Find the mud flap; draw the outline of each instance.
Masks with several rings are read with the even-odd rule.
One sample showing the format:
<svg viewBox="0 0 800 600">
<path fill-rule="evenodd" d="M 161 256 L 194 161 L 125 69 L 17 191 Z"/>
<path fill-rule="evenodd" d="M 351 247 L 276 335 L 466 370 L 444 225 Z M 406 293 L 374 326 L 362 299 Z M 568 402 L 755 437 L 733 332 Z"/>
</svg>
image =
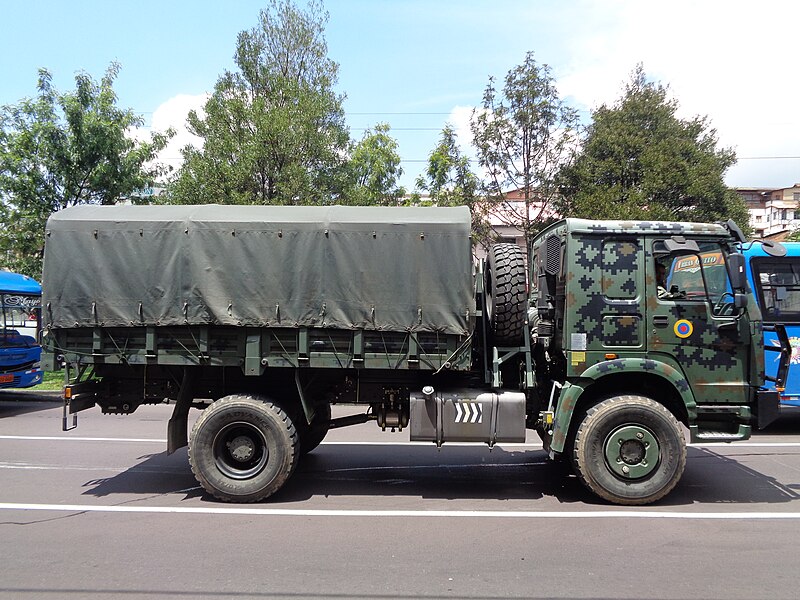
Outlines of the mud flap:
<svg viewBox="0 0 800 600">
<path fill-rule="evenodd" d="M 756 390 L 756 425 L 758 429 L 763 429 L 775 420 L 779 416 L 780 412 L 779 404 L 780 400 L 780 396 L 778 392 L 774 390 Z"/>
<path fill-rule="evenodd" d="M 180 448 L 188 445 L 188 414 L 194 397 L 193 392 L 195 378 L 193 369 L 187 368 L 184 371 L 182 383 L 178 394 L 172 416 L 168 423 L 168 428 L 167 453 L 171 454 Z"/>
</svg>

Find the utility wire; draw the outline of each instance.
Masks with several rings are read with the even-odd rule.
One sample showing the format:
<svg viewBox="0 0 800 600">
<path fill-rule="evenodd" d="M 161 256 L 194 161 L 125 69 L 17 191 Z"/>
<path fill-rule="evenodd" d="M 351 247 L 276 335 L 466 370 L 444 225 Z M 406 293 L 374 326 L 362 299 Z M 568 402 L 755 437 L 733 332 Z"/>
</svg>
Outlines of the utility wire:
<svg viewBox="0 0 800 600">
<path fill-rule="evenodd" d="M 751 156 L 747 157 L 737 157 L 737 160 L 779 160 L 800 159 L 800 156 Z"/>
</svg>

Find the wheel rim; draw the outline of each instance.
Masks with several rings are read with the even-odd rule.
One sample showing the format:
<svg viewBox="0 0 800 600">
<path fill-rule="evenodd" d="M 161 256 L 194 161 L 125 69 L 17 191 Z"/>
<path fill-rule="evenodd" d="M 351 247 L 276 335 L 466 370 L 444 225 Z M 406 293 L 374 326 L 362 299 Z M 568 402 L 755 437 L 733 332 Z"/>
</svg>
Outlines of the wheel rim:
<svg viewBox="0 0 800 600">
<path fill-rule="evenodd" d="M 213 442 L 213 455 L 216 466 L 225 476 L 239 480 L 249 479 L 262 471 L 267 463 L 269 454 L 266 438 L 261 430 L 249 423 L 243 422 L 235 422 L 223 427 L 216 435 Z"/>
<path fill-rule="evenodd" d="M 606 463 L 610 470 L 619 477 L 626 480 L 632 480 L 644 478 L 653 473 L 657 469 L 660 456 L 660 448 L 657 438 L 647 429 L 638 425 L 627 425 L 616 428 L 607 438 L 604 443 Z"/>
</svg>

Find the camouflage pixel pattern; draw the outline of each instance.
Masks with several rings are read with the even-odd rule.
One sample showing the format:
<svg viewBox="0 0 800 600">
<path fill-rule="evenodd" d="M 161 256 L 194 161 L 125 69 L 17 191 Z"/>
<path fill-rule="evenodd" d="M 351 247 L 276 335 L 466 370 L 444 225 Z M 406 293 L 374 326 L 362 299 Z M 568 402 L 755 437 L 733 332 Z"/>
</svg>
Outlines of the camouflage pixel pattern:
<svg viewBox="0 0 800 600">
<path fill-rule="evenodd" d="M 575 236 L 574 268 L 568 270 L 567 281 L 577 283 L 576 289 L 567 292 L 565 313 L 568 321 L 571 315 L 577 316 L 574 323 L 567 331 L 586 335 L 588 349 L 594 347 L 598 340 L 604 347 L 641 347 L 642 342 L 641 325 L 641 285 L 638 280 L 641 275 L 641 247 L 636 240 L 611 239 L 593 236 Z M 573 274 L 581 273 L 575 280 Z"/>
<path fill-rule="evenodd" d="M 581 377 L 565 385 L 559 398 L 559 409 L 556 415 L 552 439 L 550 446 L 555 452 L 563 452 L 571 419 L 580 397 L 587 386 L 606 375 L 624 373 L 648 373 L 659 376 L 664 380 L 663 384 L 672 387 L 677 390 L 687 410 L 689 422 L 696 418 L 696 404 L 689 383 L 680 369 L 661 361 L 637 358 L 621 358 L 610 360 L 602 360 L 583 372 Z"/>
<path fill-rule="evenodd" d="M 750 310 L 746 318 L 714 317 L 708 301 L 659 301 L 657 297 L 653 242 L 676 236 L 708 242 L 720 242 L 725 249 L 732 240 L 725 226 L 715 224 L 648 222 L 602 222 L 568 219 L 543 231 L 534 243 L 534 253 L 544 250 L 544 239 L 555 234 L 563 241 L 562 266 L 555 302 L 556 342 L 565 357 L 564 384 L 557 407 L 551 449 L 562 451 L 573 412 L 584 390 L 594 382 L 608 375 L 626 372 L 657 375 L 680 397 L 687 410 L 690 423 L 696 416 L 696 406 L 709 404 L 746 405 L 752 401 L 759 374 L 752 367 L 752 357 L 760 355 L 760 312 Z M 689 334 L 679 338 L 676 327 L 685 321 Z M 750 297 L 748 307 L 756 304 Z M 545 259 L 538 257 L 535 265 Z"/>
</svg>

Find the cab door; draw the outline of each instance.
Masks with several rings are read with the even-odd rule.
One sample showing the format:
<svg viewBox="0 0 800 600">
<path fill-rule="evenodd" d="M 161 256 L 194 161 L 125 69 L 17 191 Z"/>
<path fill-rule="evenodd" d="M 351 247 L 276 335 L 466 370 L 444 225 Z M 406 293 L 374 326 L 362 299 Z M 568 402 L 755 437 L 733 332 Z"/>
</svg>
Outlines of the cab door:
<svg viewBox="0 0 800 600">
<path fill-rule="evenodd" d="M 739 310 L 735 308 L 726 262 L 727 251 L 719 242 L 687 242 L 681 238 L 676 244 L 670 238 L 650 239 L 649 256 L 653 256 L 652 276 L 647 277 L 648 289 L 647 312 L 648 356 L 672 363 L 683 372 L 698 404 L 747 404 L 749 397 L 749 358 L 751 339 L 746 320 L 739 318 Z M 659 282 L 657 274 L 659 264 L 664 266 L 666 281 Z"/>
</svg>

